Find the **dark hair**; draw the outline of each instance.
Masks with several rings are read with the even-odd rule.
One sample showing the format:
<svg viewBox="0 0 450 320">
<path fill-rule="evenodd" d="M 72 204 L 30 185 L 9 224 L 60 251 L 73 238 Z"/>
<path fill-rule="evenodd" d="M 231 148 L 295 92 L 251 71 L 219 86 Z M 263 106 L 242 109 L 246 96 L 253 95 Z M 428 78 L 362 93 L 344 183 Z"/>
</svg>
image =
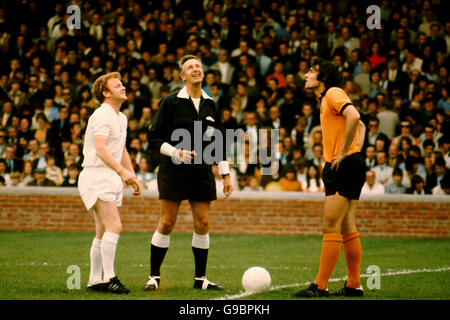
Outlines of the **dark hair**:
<svg viewBox="0 0 450 320">
<path fill-rule="evenodd" d="M 333 87 L 340 87 L 342 82 L 342 77 L 336 66 L 332 62 L 321 59 L 323 58 L 318 58 L 313 61 L 312 66 L 318 66 L 318 73 L 317 80 L 323 82 L 324 82 L 326 89 Z"/>
<path fill-rule="evenodd" d="M 435 144 L 433 140 L 431 139 L 426 139 L 423 143 L 423 148 L 425 148 L 429 146 L 433 146 L 432 147 L 434 151 L 435 145 Z"/>
<path fill-rule="evenodd" d="M 36 120 L 39 120 L 40 119 L 46 122 L 47 123 L 49 122 L 47 118 L 43 112 L 39 113 L 36 116 Z"/>
<path fill-rule="evenodd" d="M 378 125 L 380 121 L 379 122 L 379 118 L 375 116 L 371 116 L 368 121 L 369 122 L 376 122 L 377 126 Z"/>
<path fill-rule="evenodd" d="M 441 189 L 445 189 L 450 188 L 450 174 L 446 173 L 442 179 L 441 179 L 440 183 Z"/>
<path fill-rule="evenodd" d="M 310 186 L 310 180 L 312 179 L 309 175 L 309 170 L 311 167 L 315 168 L 315 169 L 317 173 L 315 178 L 313 179 L 316 180 L 317 187 L 320 187 L 320 172 L 318 166 L 317 166 L 314 164 L 309 164 L 307 168 L 306 174 L 307 188 L 311 187 Z"/>
<path fill-rule="evenodd" d="M 391 175 L 396 176 L 403 176 L 403 172 L 399 167 L 396 167 L 395 169 L 394 167 L 393 174 Z"/>
<path fill-rule="evenodd" d="M 411 179 L 411 188 L 414 190 L 415 189 L 417 184 L 420 183 L 425 183 L 423 178 L 419 175 L 413 175 L 413 177 Z"/>
<path fill-rule="evenodd" d="M 435 166 L 438 166 L 445 167 L 446 165 L 445 159 L 441 157 L 437 157 L 435 161 Z"/>
</svg>

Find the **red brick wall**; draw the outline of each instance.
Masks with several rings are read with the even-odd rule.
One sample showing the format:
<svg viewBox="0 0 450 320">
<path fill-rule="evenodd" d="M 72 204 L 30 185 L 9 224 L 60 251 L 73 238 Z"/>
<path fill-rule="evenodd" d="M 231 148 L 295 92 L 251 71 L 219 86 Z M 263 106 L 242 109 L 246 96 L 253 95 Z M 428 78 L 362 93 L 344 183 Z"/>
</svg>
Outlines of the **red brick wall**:
<svg viewBox="0 0 450 320">
<path fill-rule="evenodd" d="M 220 199 L 212 203 L 209 220 L 211 233 L 222 234 L 268 234 L 291 235 L 321 235 L 321 219 L 324 194 L 286 193 L 242 193 L 236 192 L 227 200 Z M 357 225 L 362 236 L 413 237 L 450 238 L 450 196 L 385 196 L 363 197 L 359 203 Z M 66 188 L 30 188 L 21 189 L 13 188 L 0 188 L 0 230 L 22 230 L 87 231 L 94 232 L 93 218 L 85 209 L 76 189 Z M 124 232 L 153 232 L 157 226 L 159 211 L 158 197 L 148 191 L 138 197 L 133 197 L 127 191 L 120 211 Z M 187 201 L 182 203 L 174 233 L 192 233 L 192 218 Z"/>
</svg>

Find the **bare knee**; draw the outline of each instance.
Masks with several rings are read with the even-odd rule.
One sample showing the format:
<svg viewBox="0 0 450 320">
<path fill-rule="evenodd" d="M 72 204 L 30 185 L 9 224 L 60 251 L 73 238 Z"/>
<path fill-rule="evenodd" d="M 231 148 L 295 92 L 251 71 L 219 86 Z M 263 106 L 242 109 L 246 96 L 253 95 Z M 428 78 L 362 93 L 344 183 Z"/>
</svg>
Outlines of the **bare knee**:
<svg viewBox="0 0 450 320">
<path fill-rule="evenodd" d="M 120 221 L 118 222 L 113 223 L 106 228 L 106 231 L 111 232 L 118 234 L 120 234 L 122 231 L 122 225 Z"/>
<path fill-rule="evenodd" d="M 328 217 L 324 217 L 323 224 L 323 232 L 326 233 L 341 233 L 341 219 L 334 218 Z"/>
<path fill-rule="evenodd" d="M 349 234 L 357 231 L 356 228 L 357 227 L 353 224 L 354 225 L 344 224 L 342 225 L 341 234 L 344 235 Z"/>
<path fill-rule="evenodd" d="M 175 220 L 173 219 L 161 219 L 159 223 L 158 230 L 158 232 L 162 234 L 167 235 L 171 233 L 175 225 Z"/>
<path fill-rule="evenodd" d="M 207 216 L 199 218 L 195 218 L 194 223 L 194 228 L 197 234 L 204 234 L 208 233 L 209 227 L 209 221 Z"/>
</svg>

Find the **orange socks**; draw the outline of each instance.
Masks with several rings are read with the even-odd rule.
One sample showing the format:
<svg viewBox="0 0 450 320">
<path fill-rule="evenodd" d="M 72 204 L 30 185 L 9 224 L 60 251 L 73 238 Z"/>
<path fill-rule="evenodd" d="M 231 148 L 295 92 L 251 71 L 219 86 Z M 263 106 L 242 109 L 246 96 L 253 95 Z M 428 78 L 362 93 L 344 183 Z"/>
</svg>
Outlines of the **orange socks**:
<svg viewBox="0 0 450 320">
<path fill-rule="evenodd" d="M 327 288 L 328 281 L 332 274 L 339 257 L 340 252 L 341 248 L 342 237 L 340 234 L 330 233 L 325 233 L 323 236 L 323 240 L 320 260 L 319 271 L 315 282 L 318 286 L 319 289 L 324 290 Z"/>
<path fill-rule="evenodd" d="M 347 285 L 345 285 L 349 288 L 358 288 L 360 285 L 360 276 L 361 254 L 361 245 L 359 236 L 359 232 L 356 231 L 351 233 L 347 234 L 342 237 L 344 252 L 345 257 L 347 266 L 348 274 Z"/>
</svg>

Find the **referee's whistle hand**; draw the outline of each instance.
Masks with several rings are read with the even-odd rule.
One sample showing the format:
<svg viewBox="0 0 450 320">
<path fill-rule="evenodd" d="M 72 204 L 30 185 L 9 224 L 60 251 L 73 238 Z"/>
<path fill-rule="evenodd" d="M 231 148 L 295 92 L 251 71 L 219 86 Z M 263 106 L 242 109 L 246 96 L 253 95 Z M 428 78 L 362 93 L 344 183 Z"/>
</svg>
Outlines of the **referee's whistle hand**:
<svg viewBox="0 0 450 320">
<path fill-rule="evenodd" d="M 179 159 L 181 162 L 190 161 L 194 159 L 194 155 L 195 157 L 197 155 L 195 151 L 189 151 L 180 149 L 178 153 Z"/>
</svg>

